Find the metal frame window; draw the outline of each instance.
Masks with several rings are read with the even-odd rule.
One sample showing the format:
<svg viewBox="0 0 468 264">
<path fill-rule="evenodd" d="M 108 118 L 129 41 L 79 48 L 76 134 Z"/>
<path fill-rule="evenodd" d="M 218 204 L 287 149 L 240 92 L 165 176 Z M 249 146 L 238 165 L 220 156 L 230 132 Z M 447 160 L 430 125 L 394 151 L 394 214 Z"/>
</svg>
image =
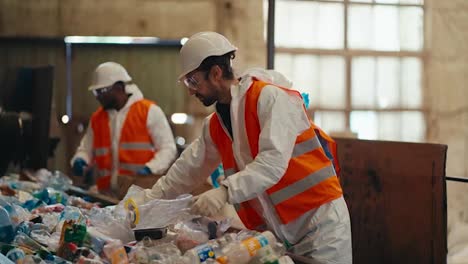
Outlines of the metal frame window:
<svg viewBox="0 0 468 264">
<path fill-rule="evenodd" d="M 294 88 L 309 93 L 311 105 L 309 110 L 313 113 L 315 122 L 329 132 L 350 131 L 357 133 L 359 138 L 408 141 L 424 141 L 426 133 L 423 103 L 424 19 L 424 0 L 329 0 L 277 0 L 276 4 L 275 25 L 275 68 L 292 79 L 295 84 Z"/>
</svg>

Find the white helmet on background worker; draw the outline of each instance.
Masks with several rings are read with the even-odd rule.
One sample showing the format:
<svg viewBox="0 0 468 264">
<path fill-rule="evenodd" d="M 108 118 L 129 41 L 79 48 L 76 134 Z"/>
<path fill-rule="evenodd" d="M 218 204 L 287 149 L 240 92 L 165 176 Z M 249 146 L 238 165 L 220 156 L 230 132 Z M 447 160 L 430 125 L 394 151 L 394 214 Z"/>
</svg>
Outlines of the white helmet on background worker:
<svg viewBox="0 0 468 264">
<path fill-rule="evenodd" d="M 92 82 L 88 89 L 89 91 L 94 90 L 110 86 L 117 82 L 121 81 L 125 83 L 131 81 L 132 79 L 127 72 L 125 68 L 121 65 L 117 63 L 113 62 L 106 62 L 99 65 L 95 70 L 93 74 Z"/>
<path fill-rule="evenodd" d="M 220 56 L 233 51 L 237 51 L 237 47 L 231 44 L 227 38 L 220 34 L 215 32 L 200 32 L 190 37 L 188 41 L 184 44 L 180 51 L 180 56 L 179 58 L 182 71 L 178 78 L 179 81 L 183 79 L 185 75 L 198 68 L 204 59 L 211 56 Z"/>
</svg>

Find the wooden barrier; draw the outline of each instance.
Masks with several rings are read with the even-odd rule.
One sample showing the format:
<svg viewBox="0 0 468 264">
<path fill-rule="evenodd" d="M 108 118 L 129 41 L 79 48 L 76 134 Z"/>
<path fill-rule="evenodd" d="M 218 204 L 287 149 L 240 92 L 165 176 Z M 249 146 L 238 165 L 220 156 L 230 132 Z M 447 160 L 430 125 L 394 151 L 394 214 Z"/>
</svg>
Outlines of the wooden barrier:
<svg viewBox="0 0 468 264">
<path fill-rule="evenodd" d="M 446 263 L 447 249 L 447 217 L 445 172 L 447 145 L 357 140 L 353 139 L 337 139 L 339 160 L 341 167 L 340 180 L 344 190 L 344 195 L 350 211 L 352 228 L 353 250 L 354 263 Z"/>
</svg>

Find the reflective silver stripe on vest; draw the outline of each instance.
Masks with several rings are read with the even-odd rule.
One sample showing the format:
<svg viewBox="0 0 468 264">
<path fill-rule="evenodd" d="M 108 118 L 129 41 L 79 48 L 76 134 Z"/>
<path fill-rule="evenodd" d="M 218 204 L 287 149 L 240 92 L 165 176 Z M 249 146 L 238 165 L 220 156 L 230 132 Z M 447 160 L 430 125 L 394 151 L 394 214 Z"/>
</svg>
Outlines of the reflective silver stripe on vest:
<svg viewBox="0 0 468 264">
<path fill-rule="evenodd" d="M 316 135 L 314 137 L 303 142 L 296 144 L 293 150 L 292 157 L 293 158 L 297 157 L 304 154 L 314 150 L 320 147 L 321 147 L 321 145 Z"/>
<path fill-rule="evenodd" d="M 109 148 L 103 147 L 99 148 L 95 148 L 94 150 L 95 156 L 100 156 L 107 155 L 109 152 Z"/>
<path fill-rule="evenodd" d="M 144 168 L 145 165 L 140 164 L 124 163 L 120 163 L 120 168 L 122 169 L 131 171 L 136 172 L 141 169 Z"/>
<path fill-rule="evenodd" d="M 132 143 L 121 143 L 120 146 L 121 149 L 130 150 L 154 150 L 154 148 L 152 144 L 151 143 L 143 142 L 136 142 Z"/>
<path fill-rule="evenodd" d="M 225 169 L 224 172 L 225 177 L 227 177 L 236 173 L 236 170 L 233 168 L 229 168 L 231 169 Z"/>
<path fill-rule="evenodd" d="M 272 201 L 274 205 L 276 205 L 305 191 L 310 188 L 331 177 L 336 175 L 332 164 L 328 166 L 323 168 L 294 183 L 288 186 L 269 195 L 269 196 Z"/>
<path fill-rule="evenodd" d="M 98 169 L 97 172 L 98 177 L 110 176 L 108 175 L 110 175 L 110 171 L 108 170 L 103 169 L 101 170 Z"/>
</svg>

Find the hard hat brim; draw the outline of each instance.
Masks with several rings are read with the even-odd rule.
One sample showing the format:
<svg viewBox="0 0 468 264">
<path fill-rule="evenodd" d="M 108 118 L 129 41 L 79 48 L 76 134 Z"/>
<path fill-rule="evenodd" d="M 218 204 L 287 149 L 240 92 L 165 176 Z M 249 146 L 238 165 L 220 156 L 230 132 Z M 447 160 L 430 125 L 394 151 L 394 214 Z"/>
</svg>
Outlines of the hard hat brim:
<svg viewBox="0 0 468 264">
<path fill-rule="evenodd" d="M 100 84 L 102 85 L 92 85 L 88 87 L 88 90 L 91 91 L 106 87 L 106 86 L 110 86 L 108 85 L 104 85 Z"/>
<path fill-rule="evenodd" d="M 205 59 L 211 56 L 221 56 L 229 53 L 235 51 L 239 50 L 238 49 L 237 47 L 233 46 L 232 48 L 226 51 L 215 53 L 217 52 L 215 52 L 211 54 L 207 57 L 206 57 L 201 61 L 200 62 L 196 67 L 192 67 L 189 69 L 180 74 L 177 79 L 178 81 L 182 81 L 187 74 L 197 69 L 202 63 Z"/>
<path fill-rule="evenodd" d="M 90 85 L 88 88 L 89 91 L 91 91 L 102 88 L 110 86 L 118 82 L 122 82 L 126 84 L 130 83 L 132 80 L 132 78 L 127 79 L 129 80 L 123 81 L 117 81 L 113 83 L 105 84 L 98 84 Z"/>
</svg>

